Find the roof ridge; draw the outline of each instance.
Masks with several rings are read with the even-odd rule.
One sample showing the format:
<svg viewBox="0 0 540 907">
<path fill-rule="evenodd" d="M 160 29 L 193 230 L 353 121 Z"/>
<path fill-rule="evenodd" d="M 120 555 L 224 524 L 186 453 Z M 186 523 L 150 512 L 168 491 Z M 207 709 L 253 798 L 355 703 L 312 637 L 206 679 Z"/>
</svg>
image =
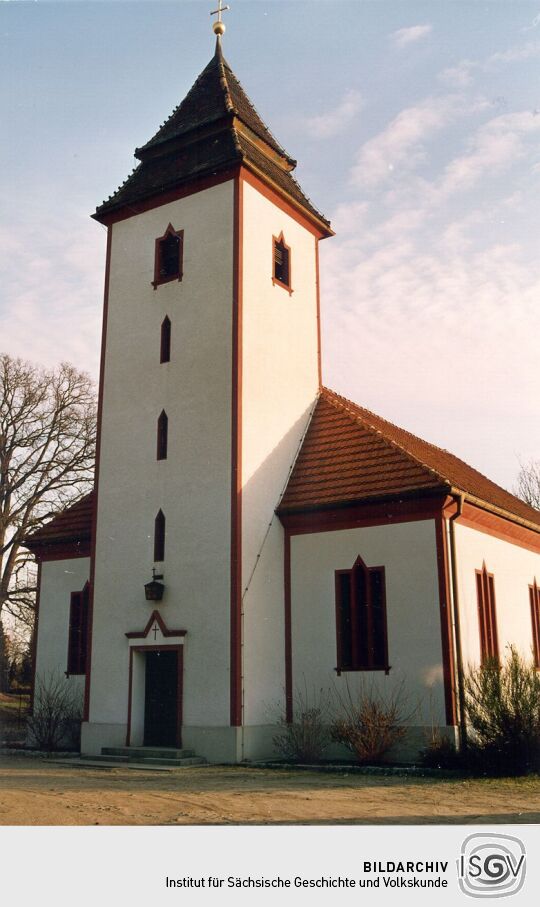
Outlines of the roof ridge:
<svg viewBox="0 0 540 907">
<path fill-rule="evenodd" d="M 255 106 L 238 77 L 234 72 L 232 68 L 223 55 L 221 48 L 219 58 L 220 64 L 223 68 L 228 91 L 230 95 L 230 90 L 225 71 L 226 69 L 232 75 L 243 94 L 250 108 L 261 123 L 274 143 L 275 149 L 279 153 L 296 167 L 297 161 L 293 159 L 277 139 Z M 241 115 L 236 108 L 232 104 L 232 110 L 242 119 Z M 259 136 L 264 141 L 264 136 Z"/>
<path fill-rule="evenodd" d="M 337 403 L 343 411 L 355 418 L 354 410 L 360 410 L 356 418 L 369 426 L 371 430 L 383 434 L 375 425 L 370 425 L 369 420 L 365 420 L 365 414 L 374 416 L 378 421 L 384 423 L 422 445 L 428 447 L 436 453 L 442 453 L 470 471 L 506 495 L 523 505 L 528 506 L 530 510 L 536 513 L 540 512 L 528 505 L 510 491 L 491 479 L 479 470 L 445 448 L 440 447 L 419 437 L 382 417 L 325 387 L 325 398 L 331 403 Z M 456 488 L 472 496 L 489 503 L 487 499 L 477 494 L 468 486 L 468 482 L 456 482 L 443 475 L 441 471 L 429 466 L 413 453 L 391 438 L 387 438 L 388 443 L 392 444 L 412 460 L 428 470 L 451 487 Z M 503 507 L 508 513 L 514 512 Z M 352 407 L 353 413 L 347 408 Z"/>
<path fill-rule="evenodd" d="M 219 43 L 219 52 L 216 52 L 216 58 L 218 62 L 218 66 L 221 76 L 220 82 L 225 89 L 225 105 L 228 112 L 238 113 L 237 112 L 232 100 L 230 88 L 227 77 L 226 68 L 231 72 L 232 71 L 226 62 L 221 49 L 221 45 Z"/>
<path fill-rule="evenodd" d="M 340 408 L 356 423 L 360 421 L 369 428 L 369 430 L 381 436 L 387 444 L 403 453 L 408 459 L 421 467 L 450 487 L 452 487 L 452 483 L 450 479 L 437 470 L 430 466 L 398 442 L 393 439 L 386 436 L 381 430 L 364 418 L 361 413 L 356 413 L 353 411 L 363 409 L 353 402 L 331 390 L 323 386 L 321 393 L 330 404 Z M 404 432 L 414 439 L 424 443 L 420 438 L 381 417 L 377 417 L 390 426 Z M 376 414 L 366 409 L 366 413 L 376 416 Z M 352 412 L 349 407 L 353 408 Z M 443 448 L 435 448 L 441 450 Z"/>
</svg>

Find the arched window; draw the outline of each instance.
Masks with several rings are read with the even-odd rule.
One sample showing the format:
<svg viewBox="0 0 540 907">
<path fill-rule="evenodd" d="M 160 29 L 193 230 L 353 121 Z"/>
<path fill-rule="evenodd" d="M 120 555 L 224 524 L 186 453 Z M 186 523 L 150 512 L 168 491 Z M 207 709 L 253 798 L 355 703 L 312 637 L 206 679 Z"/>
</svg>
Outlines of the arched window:
<svg viewBox="0 0 540 907">
<path fill-rule="evenodd" d="M 351 570 L 336 570 L 337 672 L 352 670 L 389 670 L 388 655 L 385 586 L 385 567 L 367 567 L 359 556 Z"/>
<path fill-rule="evenodd" d="M 155 246 L 154 279 L 152 282 L 155 290 L 160 284 L 173 280 L 182 280 L 183 252 L 183 230 L 176 231 L 173 226 L 169 224 L 163 236 L 156 239 Z"/>
<path fill-rule="evenodd" d="M 157 421 L 157 460 L 163 460 L 167 458 L 168 432 L 168 417 L 163 409 Z"/>
<path fill-rule="evenodd" d="M 161 325 L 160 354 L 160 363 L 166 363 L 170 361 L 171 341 L 171 321 L 166 315 Z"/>
<path fill-rule="evenodd" d="M 155 519 L 154 534 L 154 562 L 160 562 L 164 561 L 165 545 L 165 517 L 161 509 L 160 509 Z"/>
<path fill-rule="evenodd" d="M 478 606 L 481 662 L 483 663 L 489 659 L 497 659 L 499 655 L 494 586 L 494 575 L 488 573 L 485 561 L 481 570 L 476 570 L 477 598 Z"/>
</svg>

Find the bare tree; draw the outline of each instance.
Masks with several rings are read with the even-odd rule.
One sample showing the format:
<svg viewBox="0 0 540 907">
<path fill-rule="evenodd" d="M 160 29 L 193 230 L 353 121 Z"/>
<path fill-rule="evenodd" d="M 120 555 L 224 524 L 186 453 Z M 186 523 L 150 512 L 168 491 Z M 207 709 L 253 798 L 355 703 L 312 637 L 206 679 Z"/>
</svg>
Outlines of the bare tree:
<svg viewBox="0 0 540 907">
<path fill-rule="evenodd" d="M 0 620 L 6 612 L 29 626 L 32 622 L 35 587 L 35 573 L 32 569 L 32 557 L 23 546 L 24 538 L 42 525 L 69 503 L 75 502 L 90 489 L 93 479 L 95 452 L 96 404 L 94 384 L 88 375 L 65 363 L 50 371 L 7 355 L 0 355 Z"/>
<path fill-rule="evenodd" d="M 536 509 L 540 510 L 540 460 L 531 460 L 526 463 L 520 465 L 520 467 L 514 492 L 518 497 Z"/>
</svg>

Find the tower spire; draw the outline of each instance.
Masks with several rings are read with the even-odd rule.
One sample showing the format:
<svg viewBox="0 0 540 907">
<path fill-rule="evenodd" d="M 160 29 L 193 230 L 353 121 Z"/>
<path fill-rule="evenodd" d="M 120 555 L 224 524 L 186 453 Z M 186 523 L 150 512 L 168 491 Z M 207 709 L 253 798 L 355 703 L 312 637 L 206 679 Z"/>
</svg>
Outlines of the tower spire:
<svg viewBox="0 0 540 907">
<path fill-rule="evenodd" d="M 216 43 L 216 52 L 220 49 L 221 43 L 221 38 L 226 29 L 225 24 L 222 19 L 222 13 L 230 9 L 229 5 L 222 6 L 222 0 L 218 0 L 218 8 L 214 11 L 210 12 L 211 16 L 217 15 L 217 19 L 214 21 L 212 26 L 217 38 Z"/>
</svg>

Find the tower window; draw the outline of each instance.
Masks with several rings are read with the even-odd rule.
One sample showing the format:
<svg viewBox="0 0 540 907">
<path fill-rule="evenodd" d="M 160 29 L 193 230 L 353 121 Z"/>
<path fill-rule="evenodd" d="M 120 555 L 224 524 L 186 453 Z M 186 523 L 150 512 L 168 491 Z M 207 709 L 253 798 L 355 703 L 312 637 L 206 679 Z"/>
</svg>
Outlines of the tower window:
<svg viewBox="0 0 540 907">
<path fill-rule="evenodd" d="M 163 460 L 167 458 L 168 432 L 168 417 L 164 410 L 163 410 L 158 418 L 157 427 L 157 460 Z"/>
<path fill-rule="evenodd" d="M 155 240 L 155 253 L 154 276 L 153 285 L 155 290 L 160 284 L 170 281 L 182 279 L 183 251 L 183 231 L 175 231 L 172 225 L 169 224 L 163 236 Z"/>
<path fill-rule="evenodd" d="M 170 361 L 171 341 L 171 322 L 167 315 L 161 325 L 160 359 L 160 363 L 166 363 Z"/>
<path fill-rule="evenodd" d="M 88 615 L 89 593 L 89 585 L 87 582 L 82 591 L 71 593 L 69 625 L 67 671 L 69 675 L 80 675 L 86 673 L 87 650 L 88 640 Z"/>
<path fill-rule="evenodd" d="M 273 273 L 272 280 L 274 284 L 277 284 L 285 288 L 292 294 L 291 281 L 291 264 L 290 247 L 285 243 L 283 233 L 277 237 L 273 236 Z"/>
<path fill-rule="evenodd" d="M 154 534 L 154 562 L 160 562 L 164 561 L 165 545 L 165 517 L 161 509 L 160 509 L 155 519 Z"/>
<path fill-rule="evenodd" d="M 389 671 L 384 567 L 367 567 L 359 556 L 351 570 L 336 570 L 337 672 L 346 671 L 379 670 Z"/>
<path fill-rule="evenodd" d="M 488 659 L 498 659 L 498 643 L 494 586 L 494 575 L 488 574 L 485 562 L 481 571 L 476 571 L 477 596 L 479 620 L 480 648 L 481 662 L 485 663 Z"/>
</svg>

